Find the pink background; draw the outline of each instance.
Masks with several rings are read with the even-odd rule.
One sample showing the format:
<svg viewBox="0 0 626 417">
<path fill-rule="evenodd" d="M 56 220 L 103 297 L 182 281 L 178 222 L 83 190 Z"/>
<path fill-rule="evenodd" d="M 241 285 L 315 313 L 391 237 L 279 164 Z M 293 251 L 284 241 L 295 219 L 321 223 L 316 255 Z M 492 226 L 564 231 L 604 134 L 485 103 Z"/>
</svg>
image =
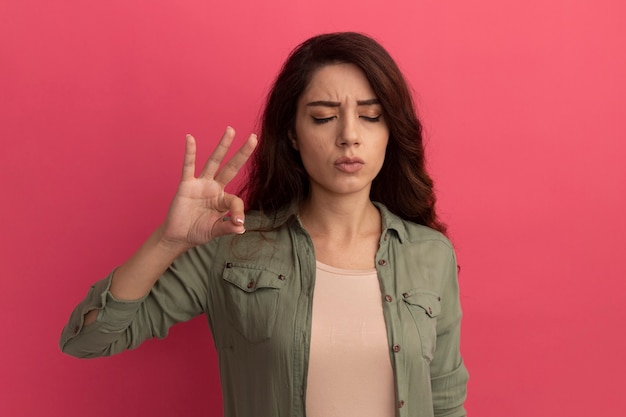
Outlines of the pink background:
<svg viewBox="0 0 626 417">
<path fill-rule="evenodd" d="M 112 358 L 82 361 L 59 353 L 58 336 L 74 305 L 85 295 L 89 285 L 125 259 L 162 220 L 179 178 L 185 133 L 195 134 L 204 160 L 227 124 L 237 128 L 239 141 L 253 130 L 265 94 L 286 54 L 299 42 L 322 31 L 355 30 L 372 34 L 392 53 L 412 84 L 428 138 L 429 163 L 438 188 L 441 214 L 449 226 L 462 268 L 460 279 L 465 314 L 462 349 L 471 377 L 467 407 L 472 416 L 579 416 L 622 415 L 626 368 L 624 252 L 626 248 L 626 51 L 625 6 L 621 0 L 477 1 L 250 1 L 65 1 L 3 0 L 0 4 L 0 252 L 2 271 L 0 282 L 0 416 L 194 416 L 221 415 L 220 391 L 212 342 L 203 318 L 173 328 L 169 337 Z"/>
</svg>

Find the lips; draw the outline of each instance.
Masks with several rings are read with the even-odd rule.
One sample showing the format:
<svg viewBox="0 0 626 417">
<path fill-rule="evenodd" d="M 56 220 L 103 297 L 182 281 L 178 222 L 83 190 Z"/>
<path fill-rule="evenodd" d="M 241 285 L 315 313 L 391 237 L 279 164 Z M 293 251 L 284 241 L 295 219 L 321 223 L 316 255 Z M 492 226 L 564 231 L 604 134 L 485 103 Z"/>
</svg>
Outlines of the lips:
<svg viewBox="0 0 626 417">
<path fill-rule="evenodd" d="M 353 173 L 359 171 L 363 167 L 364 163 L 362 159 L 355 157 L 341 157 L 335 161 L 335 166 L 339 171 L 347 173 Z"/>
</svg>

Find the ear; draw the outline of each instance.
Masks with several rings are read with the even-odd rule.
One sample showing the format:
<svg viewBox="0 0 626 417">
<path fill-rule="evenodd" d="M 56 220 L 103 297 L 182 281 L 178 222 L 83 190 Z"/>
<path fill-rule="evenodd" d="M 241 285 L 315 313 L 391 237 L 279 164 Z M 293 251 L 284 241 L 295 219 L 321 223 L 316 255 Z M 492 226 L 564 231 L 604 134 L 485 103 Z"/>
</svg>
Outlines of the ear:
<svg viewBox="0 0 626 417">
<path fill-rule="evenodd" d="M 298 151 L 299 149 L 295 133 L 291 130 L 289 130 L 288 135 L 288 137 L 293 148 Z"/>
</svg>

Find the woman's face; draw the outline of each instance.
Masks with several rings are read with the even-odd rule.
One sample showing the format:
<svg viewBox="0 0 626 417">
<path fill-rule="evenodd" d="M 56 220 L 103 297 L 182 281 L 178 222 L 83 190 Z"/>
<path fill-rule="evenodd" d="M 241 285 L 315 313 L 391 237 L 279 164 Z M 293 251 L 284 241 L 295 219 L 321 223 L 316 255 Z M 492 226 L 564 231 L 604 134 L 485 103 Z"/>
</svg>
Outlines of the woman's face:
<svg viewBox="0 0 626 417">
<path fill-rule="evenodd" d="M 342 63 L 324 66 L 314 73 L 311 81 L 299 100 L 296 117 L 295 130 L 291 135 L 293 145 L 300 153 L 303 164 L 309 176 L 312 194 L 343 195 L 365 192 L 368 197 L 372 181 L 379 172 L 383 164 L 389 136 L 389 132 L 380 103 L 362 70 L 355 65 Z"/>
</svg>

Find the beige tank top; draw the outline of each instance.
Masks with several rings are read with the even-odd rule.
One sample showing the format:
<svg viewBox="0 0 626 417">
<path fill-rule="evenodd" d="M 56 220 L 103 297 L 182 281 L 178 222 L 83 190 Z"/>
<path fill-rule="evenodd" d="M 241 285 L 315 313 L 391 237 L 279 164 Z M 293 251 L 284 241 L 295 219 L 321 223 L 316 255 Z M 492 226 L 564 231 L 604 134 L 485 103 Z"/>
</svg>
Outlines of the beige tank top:
<svg viewBox="0 0 626 417">
<path fill-rule="evenodd" d="M 394 383 L 382 307 L 381 294 L 376 270 L 348 270 L 336 268 L 317 262 L 316 280 L 313 303 L 311 344 L 306 397 L 306 417 L 394 417 L 395 405 Z"/>
</svg>

